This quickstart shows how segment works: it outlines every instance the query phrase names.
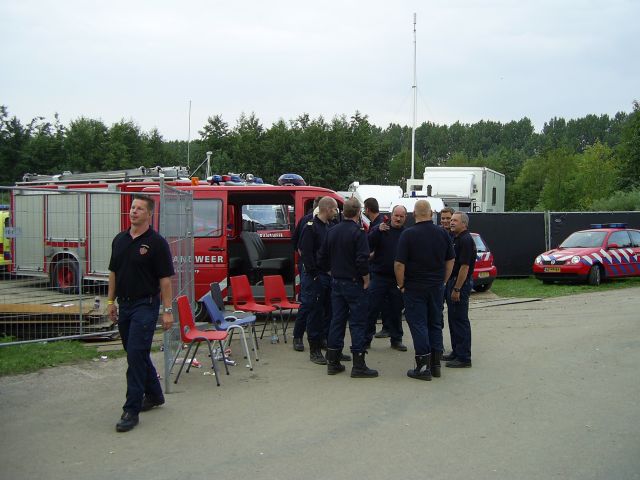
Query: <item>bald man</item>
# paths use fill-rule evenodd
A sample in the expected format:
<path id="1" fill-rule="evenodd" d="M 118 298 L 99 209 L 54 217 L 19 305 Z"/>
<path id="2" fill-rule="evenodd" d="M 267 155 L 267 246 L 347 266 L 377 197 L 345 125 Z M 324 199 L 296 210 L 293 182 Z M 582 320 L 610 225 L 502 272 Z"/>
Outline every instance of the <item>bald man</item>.
<path id="1" fill-rule="evenodd" d="M 447 232 L 433 223 L 431 206 L 427 200 L 420 200 L 415 203 L 414 211 L 415 225 L 405 230 L 400 237 L 398 244 L 394 267 L 397 286 L 403 294 L 405 309 L 405 316 L 414 342 L 416 367 L 408 371 L 407 375 L 411 378 L 430 381 L 433 376 L 440 377 L 440 360 L 443 350 L 441 305 L 442 299 L 442 287 L 448 280 L 452 272 L 455 256 L 451 239 Z"/>

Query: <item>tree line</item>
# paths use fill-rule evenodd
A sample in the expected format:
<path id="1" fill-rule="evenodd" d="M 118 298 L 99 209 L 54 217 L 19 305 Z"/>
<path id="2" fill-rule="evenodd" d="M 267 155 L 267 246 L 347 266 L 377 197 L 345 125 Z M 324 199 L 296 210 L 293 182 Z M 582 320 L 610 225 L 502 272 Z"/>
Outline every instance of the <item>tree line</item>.
<path id="1" fill-rule="evenodd" d="M 64 126 L 56 115 L 52 122 L 41 116 L 24 123 L 10 114 L 7 106 L 0 107 L 0 185 L 12 185 L 26 173 L 53 174 L 64 171 L 81 172 L 112 170 L 151 166 L 189 165 L 192 170 L 201 163 L 208 151 L 212 152 L 212 166 L 216 173 L 252 173 L 273 184 L 281 173 L 299 173 L 310 184 L 343 191 L 355 179 L 363 184 L 396 184 L 402 186 L 411 173 L 411 127 L 394 124 L 382 128 L 371 123 L 367 115 L 357 112 L 350 117 L 338 115 L 329 121 L 304 114 L 291 121 L 279 120 L 266 129 L 254 114 L 242 114 L 232 127 L 219 115 L 210 116 L 194 141 L 165 141 L 157 128 L 145 133 L 134 121 L 123 120 L 108 126 L 99 120 L 81 117 Z M 551 118 L 538 133 L 528 118 L 506 123 L 485 120 L 470 124 L 441 125 L 425 122 L 415 130 L 415 174 L 419 179 L 427 166 L 485 166 L 506 174 L 506 209 L 522 211 L 545 210 L 640 210 L 640 102 L 634 101 L 631 113 L 619 112 L 614 116 L 590 114 L 578 119 Z M 195 175 L 205 176 L 201 168 Z"/>

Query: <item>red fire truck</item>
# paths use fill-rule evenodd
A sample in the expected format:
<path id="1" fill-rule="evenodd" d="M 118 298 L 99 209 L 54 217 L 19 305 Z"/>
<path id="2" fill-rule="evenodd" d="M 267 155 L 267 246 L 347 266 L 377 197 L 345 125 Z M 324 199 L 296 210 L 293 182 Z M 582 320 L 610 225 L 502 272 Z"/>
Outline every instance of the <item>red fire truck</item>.
<path id="1" fill-rule="evenodd" d="M 53 176 L 27 175 L 16 186 L 11 196 L 13 273 L 17 275 L 48 277 L 53 287 L 65 292 L 75 292 L 87 282 L 105 282 L 108 276 L 108 265 L 112 239 L 118 231 L 128 228 L 131 194 L 137 192 L 158 194 L 161 176 L 167 186 L 192 193 L 194 250 L 193 258 L 174 257 L 174 262 L 193 262 L 195 274 L 195 296 L 198 301 L 207 293 L 211 282 L 219 282 L 224 290 L 230 276 L 247 273 L 256 285 L 263 273 L 281 273 L 292 293 L 297 284 L 295 253 L 291 244 L 291 234 L 298 220 L 310 210 L 315 196 L 332 196 L 342 205 L 342 197 L 332 190 L 306 185 L 298 175 L 283 175 L 279 185 L 266 185 L 251 176 L 213 175 L 208 182 L 190 178 L 186 169 L 179 167 L 140 169 L 82 174 L 65 174 Z M 64 190 L 82 191 L 73 195 L 62 195 Z M 160 203 L 156 209 L 155 224 L 157 228 L 158 211 L 164 207 Z"/>

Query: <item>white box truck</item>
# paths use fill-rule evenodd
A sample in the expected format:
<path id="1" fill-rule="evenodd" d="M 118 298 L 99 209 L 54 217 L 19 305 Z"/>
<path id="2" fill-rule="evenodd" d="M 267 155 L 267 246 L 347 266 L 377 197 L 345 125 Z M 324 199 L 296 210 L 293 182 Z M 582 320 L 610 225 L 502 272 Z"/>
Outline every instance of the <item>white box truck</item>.
<path id="1" fill-rule="evenodd" d="M 426 167 L 423 180 L 408 180 L 407 188 L 409 192 L 413 191 L 420 192 L 419 195 L 438 197 L 442 199 L 445 205 L 461 211 L 472 212 L 504 212 L 505 192 L 505 178 L 504 174 L 485 167 Z"/>

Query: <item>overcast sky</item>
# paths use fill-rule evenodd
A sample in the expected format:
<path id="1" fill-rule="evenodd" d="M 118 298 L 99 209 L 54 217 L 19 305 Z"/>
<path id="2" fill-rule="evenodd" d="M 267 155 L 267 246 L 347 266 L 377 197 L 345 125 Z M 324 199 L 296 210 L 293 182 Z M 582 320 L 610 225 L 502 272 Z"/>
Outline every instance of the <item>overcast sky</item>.
<path id="1" fill-rule="evenodd" d="M 103 120 L 108 126 L 122 119 L 135 121 L 145 131 L 157 127 L 166 140 L 188 139 L 189 104 L 191 100 L 191 138 L 196 138 L 208 117 L 219 113 L 232 127 L 242 112 L 254 112 L 266 128 L 281 118 L 288 121 L 306 112 L 313 117 L 351 116 L 356 110 L 368 115 L 371 122 L 385 128 L 390 122 L 412 125 L 413 44 L 413 13 L 417 12 L 417 52 L 418 122 L 471 123 L 484 119 L 504 122 L 529 117 L 538 130 L 552 117 L 576 118 L 589 114 L 631 112 L 633 99 L 640 99 L 640 0 L 369 0 L 365 1 L 325 0 L 321 2 L 246 0 L 225 1 L 207 0 L 170 1 L 156 0 L 0 0 L 0 101 L 25 124 L 36 115 L 52 119 L 56 111 L 65 125 L 81 116 Z"/>

